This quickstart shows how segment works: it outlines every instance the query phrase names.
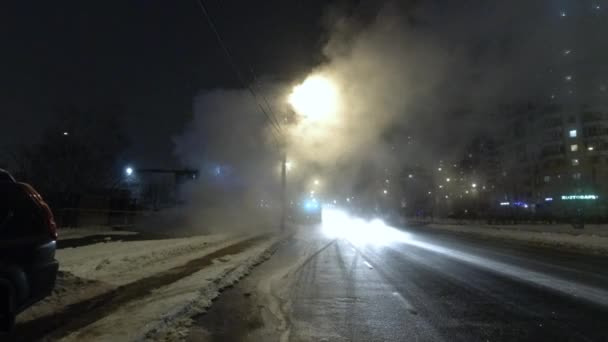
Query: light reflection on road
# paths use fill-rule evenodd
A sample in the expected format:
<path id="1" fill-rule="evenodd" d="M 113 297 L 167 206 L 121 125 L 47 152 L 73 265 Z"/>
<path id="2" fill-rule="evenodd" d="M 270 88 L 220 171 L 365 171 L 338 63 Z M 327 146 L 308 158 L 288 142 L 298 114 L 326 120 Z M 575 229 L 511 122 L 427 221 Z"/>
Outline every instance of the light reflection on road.
<path id="1" fill-rule="evenodd" d="M 321 228 L 324 234 L 329 237 L 347 240 L 356 246 L 389 247 L 398 248 L 397 245 L 408 245 L 436 253 L 453 259 L 498 273 L 508 277 L 547 288 L 608 307 L 608 291 L 565 279 L 541 272 L 531 270 L 524 267 L 491 259 L 486 256 L 463 252 L 431 239 L 422 237 L 417 238 L 412 234 L 387 225 L 381 219 L 366 220 L 350 215 L 346 211 L 335 208 L 324 209 Z"/>
<path id="2" fill-rule="evenodd" d="M 385 246 L 389 245 L 393 243 L 405 242 L 412 238 L 410 234 L 389 226 L 379 219 L 374 219 L 370 221 L 355 217 L 342 210 L 334 208 L 330 208 L 323 211 L 323 221 L 321 227 L 324 234 L 332 238 L 339 238 L 347 240 L 356 245 L 365 245 L 367 244 Z"/>

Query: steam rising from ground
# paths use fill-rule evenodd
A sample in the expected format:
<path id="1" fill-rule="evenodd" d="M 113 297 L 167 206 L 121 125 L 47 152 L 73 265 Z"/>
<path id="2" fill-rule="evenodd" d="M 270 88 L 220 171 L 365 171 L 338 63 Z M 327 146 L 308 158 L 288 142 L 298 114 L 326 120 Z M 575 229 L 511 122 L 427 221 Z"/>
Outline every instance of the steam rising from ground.
<path id="1" fill-rule="evenodd" d="M 535 47 L 542 41 L 547 47 L 552 44 L 541 33 L 527 34 L 525 28 L 537 27 L 538 17 L 521 14 L 523 8 L 536 15 L 542 2 L 526 2 L 527 6 L 494 4 L 472 1 L 464 5 L 444 5 L 455 18 L 443 14 L 435 2 L 429 1 L 416 5 L 402 6 L 390 2 L 379 10 L 372 20 L 363 25 L 353 18 L 335 20 L 323 52 L 326 62 L 311 71 L 311 75 L 321 75 L 332 80 L 341 98 L 334 115 L 325 120 L 309 120 L 289 115 L 291 110 L 287 100 L 292 88 L 304 80 L 297 80 L 292 83 L 268 82 L 261 87 L 261 93 L 282 125 L 288 158 L 295 164 L 290 180 L 295 181 L 320 175 L 338 191 L 349 192 L 362 174 L 371 170 L 397 170 L 404 165 L 433 163 L 442 158 L 456 155 L 476 131 L 487 130 L 488 112 L 498 104 L 516 100 L 523 94 L 527 96 L 535 85 L 529 72 L 547 57 Z M 277 199 L 279 179 L 278 167 L 280 158 L 272 131 L 247 90 L 218 90 L 200 94 L 195 100 L 193 124 L 176 140 L 176 153 L 185 164 L 207 170 L 211 164 L 226 169 L 226 174 L 206 175 L 189 196 L 205 203 L 215 202 L 226 189 L 233 191 L 228 198 L 239 198 L 242 206 L 258 204 L 260 199 Z M 436 24 L 444 30 L 434 30 Z"/>

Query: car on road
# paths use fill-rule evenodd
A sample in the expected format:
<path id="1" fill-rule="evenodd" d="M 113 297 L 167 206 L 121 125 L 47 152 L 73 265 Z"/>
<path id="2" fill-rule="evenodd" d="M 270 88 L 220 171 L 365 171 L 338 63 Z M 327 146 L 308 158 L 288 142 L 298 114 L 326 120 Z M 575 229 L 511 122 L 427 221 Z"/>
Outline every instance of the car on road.
<path id="1" fill-rule="evenodd" d="M 53 290 L 58 270 L 58 263 L 55 258 L 57 230 L 52 211 L 37 191 L 29 184 L 18 182 L 7 172 L 0 169 L 0 332 L 6 332 L 11 330 L 14 324 L 16 315 L 35 303 L 49 295 Z"/>
<path id="2" fill-rule="evenodd" d="M 297 203 L 297 204 L 291 206 L 289 215 L 293 221 L 297 223 L 312 224 L 317 224 L 322 222 L 322 205 L 316 199 L 310 198 Z"/>

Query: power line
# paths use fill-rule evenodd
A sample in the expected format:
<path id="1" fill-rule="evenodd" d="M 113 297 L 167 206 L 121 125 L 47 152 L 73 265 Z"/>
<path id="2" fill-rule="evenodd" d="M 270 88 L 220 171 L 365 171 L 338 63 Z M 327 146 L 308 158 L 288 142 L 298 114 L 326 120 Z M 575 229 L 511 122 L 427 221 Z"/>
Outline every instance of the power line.
<path id="1" fill-rule="evenodd" d="M 221 37 L 215 25 L 212 20 L 208 11 L 202 0 L 196 0 L 209 25 L 217 40 L 224 53 L 225 54 L 230 65 L 237 77 L 239 81 L 243 86 L 247 88 L 249 92 L 253 97 L 258 107 L 265 116 L 267 120 L 276 131 L 279 135 L 283 135 L 277 119 L 272 114 L 267 112 L 263 106 L 259 103 L 257 95 L 251 86 L 245 81 L 234 60 L 230 52 Z M 277 140 L 279 139 L 273 133 L 273 137 Z"/>

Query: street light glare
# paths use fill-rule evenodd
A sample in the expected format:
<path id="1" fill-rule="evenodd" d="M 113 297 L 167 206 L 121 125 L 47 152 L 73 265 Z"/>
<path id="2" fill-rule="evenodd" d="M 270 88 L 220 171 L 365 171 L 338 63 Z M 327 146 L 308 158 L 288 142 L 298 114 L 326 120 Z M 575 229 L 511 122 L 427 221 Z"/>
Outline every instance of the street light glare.
<path id="1" fill-rule="evenodd" d="M 316 121 L 324 119 L 336 112 L 338 99 L 338 93 L 335 85 L 326 77 L 319 75 L 311 75 L 301 84 L 294 87 L 288 98 L 289 103 L 297 113 L 305 117 Z"/>
<path id="2" fill-rule="evenodd" d="M 125 170 L 125 172 L 127 176 L 131 176 L 133 173 L 133 168 L 129 167 L 128 166 Z"/>

